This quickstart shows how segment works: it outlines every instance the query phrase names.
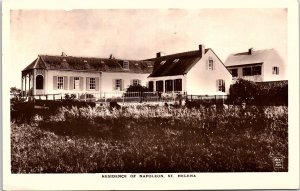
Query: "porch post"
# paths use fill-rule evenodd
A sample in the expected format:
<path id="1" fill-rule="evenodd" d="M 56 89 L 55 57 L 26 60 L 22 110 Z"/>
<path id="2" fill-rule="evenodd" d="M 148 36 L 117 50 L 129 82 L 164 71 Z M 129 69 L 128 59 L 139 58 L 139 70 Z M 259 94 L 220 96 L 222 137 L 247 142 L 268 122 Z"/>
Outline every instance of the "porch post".
<path id="1" fill-rule="evenodd" d="M 32 73 L 33 73 L 32 76 L 33 83 L 32 84 L 33 88 L 31 89 L 33 90 L 32 93 L 34 96 L 35 94 L 35 86 L 36 88 L 35 81 L 35 70 L 33 70 Z M 44 82 L 44 79 L 43 80 Z"/>
<path id="2" fill-rule="evenodd" d="M 24 93 L 26 98 L 27 96 L 27 91 L 26 93 L 27 89 L 26 91 L 27 87 L 26 88 L 27 84 L 27 73 L 25 76 L 25 90 Z"/>
<path id="3" fill-rule="evenodd" d="M 23 97 L 23 74 L 22 72 L 21 83 L 21 97 Z"/>
<path id="4" fill-rule="evenodd" d="M 31 78 L 31 76 L 29 72 L 29 97 L 30 95 L 31 83 L 30 84 Z"/>

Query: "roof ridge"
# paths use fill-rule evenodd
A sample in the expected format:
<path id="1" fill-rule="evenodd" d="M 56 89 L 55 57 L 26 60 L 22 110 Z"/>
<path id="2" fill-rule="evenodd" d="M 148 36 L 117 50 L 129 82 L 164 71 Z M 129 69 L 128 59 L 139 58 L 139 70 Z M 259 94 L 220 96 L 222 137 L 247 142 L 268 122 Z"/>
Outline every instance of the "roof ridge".
<path id="1" fill-rule="evenodd" d="M 109 60 L 124 61 L 131 61 L 144 62 L 148 62 L 151 60 L 138 60 L 126 59 L 114 58 L 112 59 L 108 58 L 96 57 L 80 56 L 68 56 L 54 55 L 42 54 L 38 54 L 38 56 L 45 57 L 43 56 L 56 57 L 62 57 L 60 58 L 66 57 L 73 58 L 92 59 L 96 59 Z"/>
<path id="2" fill-rule="evenodd" d="M 149 61 L 150 59 L 150 61 L 156 59 L 168 59 L 168 57 L 188 56 L 192 56 L 199 55 L 200 57 L 200 54 L 199 50 L 193 50 L 189 51 L 183 52 L 172 54 L 166 55 L 158 57 L 147 59 L 143 60 L 145 61 Z M 206 49 L 204 50 L 206 51 L 210 49 L 208 48 Z M 189 53 L 192 55 L 185 55 Z M 195 54 L 198 53 L 199 53 L 199 54 Z"/>
<path id="3" fill-rule="evenodd" d="M 269 48 L 267 49 L 261 49 L 257 50 L 253 49 L 253 52 L 260 52 L 265 51 L 272 50 L 276 51 L 277 50 L 273 48 Z M 237 56 L 248 53 L 248 51 L 243 51 L 245 52 L 240 52 L 232 53 L 229 55 Z"/>

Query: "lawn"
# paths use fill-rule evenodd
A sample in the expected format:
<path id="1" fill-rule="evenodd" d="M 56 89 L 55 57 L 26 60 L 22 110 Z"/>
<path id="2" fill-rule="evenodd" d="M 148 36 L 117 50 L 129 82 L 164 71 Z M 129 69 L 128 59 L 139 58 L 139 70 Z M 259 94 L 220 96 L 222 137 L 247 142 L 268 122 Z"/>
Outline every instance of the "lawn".
<path id="1" fill-rule="evenodd" d="M 117 110 L 105 106 L 97 107 L 68 108 L 62 107 L 54 115 L 36 115 L 28 122 L 11 122 L 11 173 L 115 173 L 119 172 L 134 173 L 193 172 L 259 172 L 288 171 L 288 108 L 284 106 L 272 106 L 262 107 L 248 106 L 244 108 L 237 106 L 202 106 L 197 108 L 154 106 L 130 106 Z M 283 168 L 274 168 L 272 159 L 277 156 L 283 157 Z"/>

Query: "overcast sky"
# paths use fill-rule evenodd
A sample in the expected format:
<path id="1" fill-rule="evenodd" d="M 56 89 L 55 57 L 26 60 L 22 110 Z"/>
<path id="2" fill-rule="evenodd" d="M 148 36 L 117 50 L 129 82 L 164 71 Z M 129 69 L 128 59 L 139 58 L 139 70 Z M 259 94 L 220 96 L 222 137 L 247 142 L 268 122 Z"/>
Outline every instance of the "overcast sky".
<path id="1" fill-rule="evenodd" d="M 153 57 L 160 51 L 166 54 L 170 54 L 198 49 L 198 44 L 204 44 L 206 48 L 212 48 L 219 58 L 224 62 L 229 54 L 246 51 L 251 47 L 257 50 L 273 48 L 277 50 L 283 59 L 287 60 L 287 9 L 197 9 L 190 10 L 174 9 L 146 10 L 73 10 L 69 11 L 59 10 L 11 10 L 11 26 L 10 30 L 11 48 L 11 76 L 10 87 L 21 87 L 21 71 L 35 59 L 39 54 L 60 55 L 62 51 L 71 56 L 108 57 L 112 53 L 116 58 L 125 59 L 145 59 Z"/>

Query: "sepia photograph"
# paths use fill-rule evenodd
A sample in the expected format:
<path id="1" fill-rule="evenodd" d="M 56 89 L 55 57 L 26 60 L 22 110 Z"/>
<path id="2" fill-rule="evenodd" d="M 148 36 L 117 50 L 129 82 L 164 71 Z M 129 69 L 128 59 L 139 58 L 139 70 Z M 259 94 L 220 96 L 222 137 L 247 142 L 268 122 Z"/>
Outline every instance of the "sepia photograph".
<path id="1" fill-rule="evenodd" d="M 289 24 L 287 7 L 269 8 L 188 8 L 141 9 L 129 8 L 79 9 L 9 9 L 9 48 L 7 68 L 9 79 L 5 84 L 9 89 L 9 135 L 9 170 L 11 175 L 66 174 L 99 174 L 99 178 L 106 179 L 147 178 L 165 179 L 174 177 L 192 179 L 203 173 L 273 173 L 282 175 L 291 171 L 290 130 L 290 70 L 297 62 L 291 64 L 288 54 Z"/>

